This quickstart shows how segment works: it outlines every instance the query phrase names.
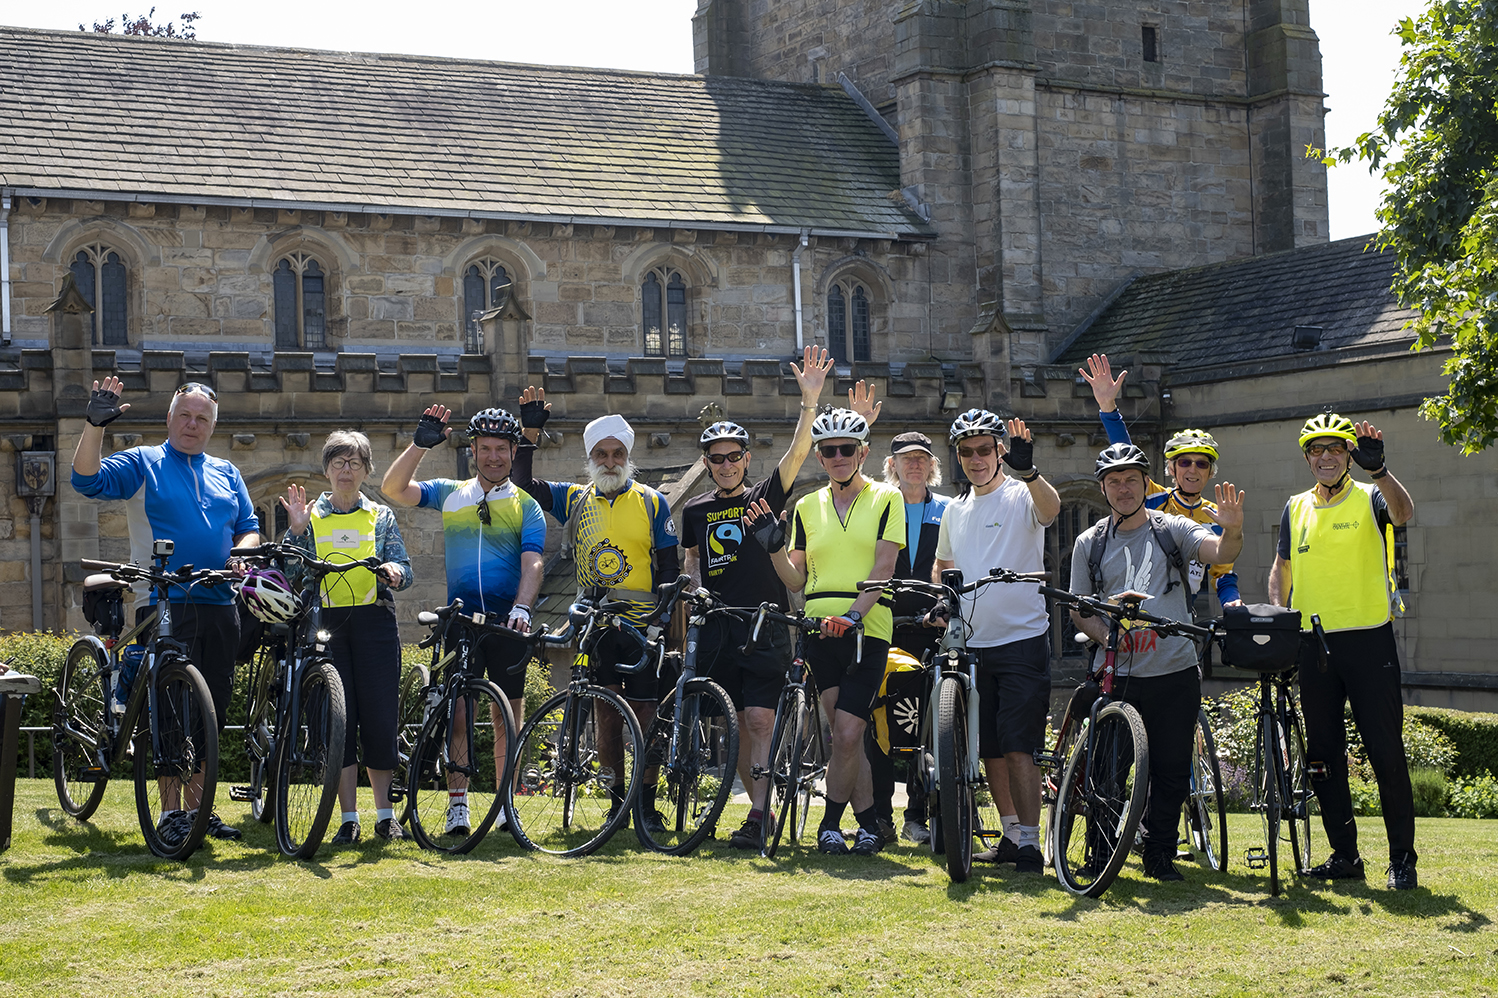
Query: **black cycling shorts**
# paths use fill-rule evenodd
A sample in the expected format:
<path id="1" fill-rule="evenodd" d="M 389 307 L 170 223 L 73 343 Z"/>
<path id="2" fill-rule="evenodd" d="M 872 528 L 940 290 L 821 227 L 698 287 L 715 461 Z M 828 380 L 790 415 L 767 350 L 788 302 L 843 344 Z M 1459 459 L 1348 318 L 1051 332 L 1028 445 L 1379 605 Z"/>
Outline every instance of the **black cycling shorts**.
<path id="1" fill-rule="evenodd" d="M 1043 634 L 998 646 L 970 649 L 978 655 L 977 681 L 979 697 L 979 749 L 981 759 L 998 758 L 1012 752 L 1032 753 L 1044 747 L 1051 691 L 1050 659 L 1047 635 Z"/>
<path id="2" fill-rule="evenodd" d="M 631 666 L 640 656 L 640 645 L 632 640 L 611 632 L 600 638 L 594 650 L 593 667 L 594 682 L 605 687 L 620 687 L 627 700 L 658 702 L 660 682 L 654 661 L 649 662 L 641 672 L 631 674 L 618 671 L 615 666 L 622 661 Z"/>
<path id="3" fill-rule="evenodd" d="M 889 642 L 864 636 L 862 658 L 849 672 L 856 653 L 855 635 L 849 633 L 840 638 L 814 637 L 807 642 L 806 658 L 820 692 L 836 688 L 839 692 L 835 709 L 866 721 L 871 715 L 872 703 L 883 680 L 888 656 Z"/>
<path id="4" fill-rule="evenodd" d="M 700 631 L 696 662 L 697 675 L 713 679 L 723 688 L 739 711 L 748 707 L 775 708 L 784 685 L 787 668 L 792 656 L 792 646 L 787 626 L 767 621 L 761 628 L 758 642 L 747 656 L 738 651 L 747 641 L 752 622 L 723 615 L 708 618 Z"/>

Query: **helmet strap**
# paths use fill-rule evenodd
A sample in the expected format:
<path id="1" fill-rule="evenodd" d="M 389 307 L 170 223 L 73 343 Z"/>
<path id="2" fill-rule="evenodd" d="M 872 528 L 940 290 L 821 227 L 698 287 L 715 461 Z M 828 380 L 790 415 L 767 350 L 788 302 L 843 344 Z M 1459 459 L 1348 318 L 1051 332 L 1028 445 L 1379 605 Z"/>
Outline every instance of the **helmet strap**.
<path id="1" fill-rule="evenodd" d="M 1104 495 L 1105 501 L 1118 518 L 1115 522 L 1113 529 L 1116 531 L 1121 523 L 1135 515 L 1145 506 L 1146 499 L 1142 498 L 1136 507 L 1128 513 L 1124 513 L 1112 504 L 1105 493 Z"/>
<path id="2" fill-rule="evenodd" d="M 859 471 L 855 471 L 847 480 L 839 482 L 834 479 L 830 479 L 839 491 L 840 490 L 848 488 L 852 482 L 859 476 Z"/>

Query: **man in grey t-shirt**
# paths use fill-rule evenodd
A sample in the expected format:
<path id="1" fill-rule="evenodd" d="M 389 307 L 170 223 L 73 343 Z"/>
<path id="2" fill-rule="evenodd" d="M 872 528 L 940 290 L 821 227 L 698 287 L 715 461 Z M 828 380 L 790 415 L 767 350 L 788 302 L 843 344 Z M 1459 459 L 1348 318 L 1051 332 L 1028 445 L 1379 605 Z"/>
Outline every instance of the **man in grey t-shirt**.
<path id="1" fill-rule="evenodd" d="M 1167 533 L 1184 561 L 1213 564 L 1232 563 L 1242 549 L 1243 496 L 1228 482 L 1216 487 L 1218 535 L 1210 527 L 1179 516 L 1151 512 L 1145 508 L 1149 459 L 1132 444 L 1113 444 L 1099 455 L 1095 471 L 1112 515 L 1077 537 L 1072 557 L 1071 592 L 1106 598 L 1129 592 L 1150 596 L 1145 611 L 1157 616 L 1190 623 L 1185 584 L 1161 543 Z M 1187 637 L 1161 637 L 1141 627 L 1121 636 L 1115 668 L 1114 696 L 1134 706 L 1144 723 L 1149 745 L 1149 792 L 1144 821 L 1145 874 L 1159 880 L 1184 880 L 1174 866 L 1177 822 L 1189 787 L 1192 734 L 1200 705 L 1201 687 L 1196 648 Z M 1108 622 L 1097 617 L 1084 617 L 1072 612 L 1075 625 L 1101 644 L 1108 639 Z M 1093 581 L 1089 560 L 1100 531 L 1105 537 L 1098 582 Z"/>

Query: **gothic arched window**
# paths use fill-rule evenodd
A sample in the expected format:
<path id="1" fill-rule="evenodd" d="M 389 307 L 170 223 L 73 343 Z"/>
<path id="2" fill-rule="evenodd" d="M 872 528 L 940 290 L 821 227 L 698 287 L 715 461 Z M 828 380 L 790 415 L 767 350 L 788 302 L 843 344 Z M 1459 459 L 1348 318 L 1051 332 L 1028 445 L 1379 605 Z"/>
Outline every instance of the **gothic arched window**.
<path id="1" fill-rule="evenodd" d="M 687 286 L 679 271 L 668 268 L 651 270 L 641 282 L 643 348 L 646 356 L 686 357 L 687 352 Z"/>
<path id="2" fill-rule="evenodd" d="M 279 350 L 322 350 L 326 343 L 326 272 L 317 259 L 305 253 L 294 252 L 280 259 L 273 273 L 275 346 Z"/>
<path id="3" fill-rule="evenodd" d="M 106 346 L 128 346 L 126 269 L 118 253 L 112 249 L 98 243 L 80 249 L 69 265 L 80 294 L 95 308 L 92 314 L 92 344 Z"/>
<path id="4" fill-rule="evenodd" d="M 511 281 L 506 268 L 496 260 L 486 258 L 475 261 L 466 269 L 463 279 L 464 311 L 464 325 L 467 332 L 465 351 L 469 353 L 482 353 L 482 339 L 477 315 L 498 306 L 509 292 Z"/>
<path id="5" fill-rule="evenodd" d="M 827 323 L 828 349 L 836 362 L 843 363 L 871 360 L 871 335 L 870 302 L 868 291 L 861 283 L 854 281 L 841 281 L 833 283 L 827 294 Z"/>

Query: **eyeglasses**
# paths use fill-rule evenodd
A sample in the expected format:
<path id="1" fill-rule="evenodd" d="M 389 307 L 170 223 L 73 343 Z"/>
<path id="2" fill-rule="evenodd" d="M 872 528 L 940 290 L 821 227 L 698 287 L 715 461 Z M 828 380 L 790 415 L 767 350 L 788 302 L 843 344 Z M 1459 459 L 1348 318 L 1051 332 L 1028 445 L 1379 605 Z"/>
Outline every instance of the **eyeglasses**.
<path id="1" fill-rule="evenodd" d="M 199 394 L 204 394 L 212 401 L 216 403 L 218 401 L 216 393 L 212 388 L 204 384 L 197 382 L 188 382 L 179 387 L 174 394 L 176 395 Z"/>
<path id="2" fill-rule="evenodd" d="M 1305 452 L 1312 457 L 1318 457 L 1325 453 L 1329 453 L 1335 456 L 1343 456 L 1347 451 L 1347 444 L 1339 441 L 1326 444 L 1313 443 L 1306 445 Z"/>
<path id="3" fill-rule="evenodd" d="M 709 462 L 715 466 L 720 466 L 726 461 L 737 465 L 744 457 L 747 451 L 741 450 L 725 454 L 710 454 L 706 455 Z"/>
<path id="4" fill-rule="evenodd" d="M 359 458 L 345 458 L 343 459 L 334 459 L 329 462 L 328 467 L 331 470 L 361 470 L 364 466 L 364 462 Z"/>
<path id="5" fill-rule="evenodd" d="M 484 526 L 492 525 L 492 519 L 487 500 L 487 495 L 484 495 L 477 505 L 477 514 L 480 521 Z"/>
<path id="6" fill-rule="evenodd" d="M 957 452 L 960 458 L 965 459 L 970 459 L 976 456 L 981 457 L 988 457 L 994 454 L 996 447 L 992 444 L 987 444 L 974 447 L 958 447 Z"/>
<path id="7" fill-rule="evenodd" d="M 861 446 L 856 443 L 847 443 L 845 444 L 832 444 L 820 446 L 820 452 L 821 456 L 829 459 L 840 455 L 844 457 L 853 457 Z"/>
<path id="8" fill-rule="evenodd" d="M 1204 470 L 1210 470 L 1212 463 L 1210 459 L 1200 458 L 1178 457 L 1174 459 L 1178 467 L 1193 468 Z"/>

